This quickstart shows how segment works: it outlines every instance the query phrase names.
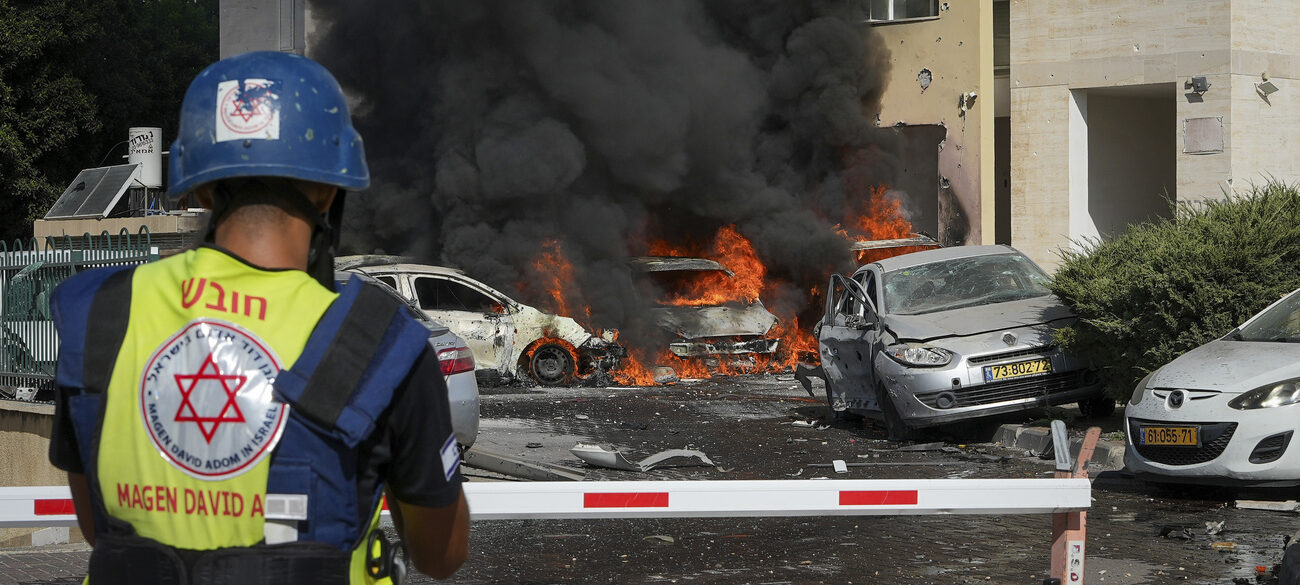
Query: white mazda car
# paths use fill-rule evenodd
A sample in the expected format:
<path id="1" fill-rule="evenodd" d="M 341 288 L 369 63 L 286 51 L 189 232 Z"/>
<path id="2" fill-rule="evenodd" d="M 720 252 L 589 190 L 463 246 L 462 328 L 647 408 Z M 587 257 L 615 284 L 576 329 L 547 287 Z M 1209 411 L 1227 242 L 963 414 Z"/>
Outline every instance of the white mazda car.
<path id="1" fill-rule="evenodd" d="M 1223 337 L 1192 350 L 1151 373 L 1137 385 L 1126 410 L 1127 446 L 1124 463 L 1137 477 L 1151 481 L 1228 485 L 1284 486 L 1300 484 L 1300 448 L 1288 449 L 1300 424 L 1300 289 L 1277 301 Z"/>

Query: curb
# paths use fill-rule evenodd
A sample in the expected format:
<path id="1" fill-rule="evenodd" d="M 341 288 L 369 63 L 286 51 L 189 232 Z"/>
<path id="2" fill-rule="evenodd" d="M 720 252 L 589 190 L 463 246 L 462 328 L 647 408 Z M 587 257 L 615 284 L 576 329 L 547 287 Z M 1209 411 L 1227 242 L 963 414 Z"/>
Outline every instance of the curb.
<path id="1" fill-rule="evenodd" d="M 1029 451 L 1035 454 L 1051 449 L 1052 442 L 1050 429 L 1046 427 L 1032 427 L 1010 424 L 1002 424 L 997 430 L 992 440 L 1006 447 Z M 1125 444 L 1117 441 L 1102 440 L 1097 443 L 1090 466 L 1091 470 L 1118 470 L 1124 467 Z M 1070 450 L 1072 457 L 1077 457 L 1082 444 L 1082 437 L 1071 438 Z"/>

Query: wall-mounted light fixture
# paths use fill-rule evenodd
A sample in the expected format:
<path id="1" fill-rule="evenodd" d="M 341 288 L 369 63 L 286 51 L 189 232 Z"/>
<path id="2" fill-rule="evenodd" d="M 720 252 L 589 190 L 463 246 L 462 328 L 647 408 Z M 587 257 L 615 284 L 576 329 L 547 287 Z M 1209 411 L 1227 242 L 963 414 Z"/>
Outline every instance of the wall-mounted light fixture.
<path id="1" fill-rule="evenodd" d="M 1198 94 L 1203 94 L 1208 90 L 1211 85 L 1205 76 L 1195 76 L 1185 83 L 1185 89 L 1189 89 Z"/>
<path id="2" fill-rule="evenodd" d="M 1268 79 L 1267 73 L 1261 73 L 1261 82 L 1255 84 L 1255 86 L 1260 95 L 1266 97 L 1273 93 L 1279 91 L 1279 87 Z"/>

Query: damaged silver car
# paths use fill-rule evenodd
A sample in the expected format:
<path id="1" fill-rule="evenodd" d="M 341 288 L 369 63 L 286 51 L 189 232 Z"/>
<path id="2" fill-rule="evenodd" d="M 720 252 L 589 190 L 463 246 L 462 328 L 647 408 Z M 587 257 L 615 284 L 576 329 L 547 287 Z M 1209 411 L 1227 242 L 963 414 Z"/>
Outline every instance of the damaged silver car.
<path id="1" fill-rule="evenodd" d="M 851 277 L 831 276 L 823 319 L 815 328 L 830 409 L 882 418 L 892 439 L 908 438 L 912 430 L 993 414 L 1079 401 L 1086 414 L 1103 415 L 1114 409 L 1114 401 L 1103 397 L 1101 384 L 1087 361 L 1063 352 L 1053 343 L 1055 331 L 1072 323 L 1076 318 L 1047 287 L 1049 277 L 1027 257 L 1009 246 L 975 246 L 936 249 L 887 258 L 859 268 Z"/>
<path id="2" fill-rule="evenodd" d="M 780 339 L 769 335 L 779 320 L 759 300 L 747 301 L 726 298 L 724 294 L 713 298 L 701 291 L 726 289 L 725 282 L 735 277 L 734 273 L 715 260 L 692 257 L 647 256 L 629 259 L 629 266 L 641 276 L 643 294 L 653 296 L 654 306 L 651 310 L 656 325 L 670 337 L 666 348 L 679 358 L 693 358 L 751 360 L 754 354 L 774 354 L 780 343 Z"/>
<path id="3" fill-rule="evenodd" d="M 605 372 L 615 367 L 625 352 L 614 340 L 616 332 L 608 331 L 601 335 L 593 334 L 571 318 L 544 312 L 516 301 L 489 286 L 470 277 L 458 269 L 402 262 L 402 258 L 390 259 L 370 256 L 365 259 L 341 258 L 335 264 L 340 268 L 369 275 L 395 289 L 403 296 L 417 302 L 421 310 L 466 340 L 471 350 L 479 374 L 494 377 L 529 379 L 545 385 L 565 385 L 598 372 Z"/>

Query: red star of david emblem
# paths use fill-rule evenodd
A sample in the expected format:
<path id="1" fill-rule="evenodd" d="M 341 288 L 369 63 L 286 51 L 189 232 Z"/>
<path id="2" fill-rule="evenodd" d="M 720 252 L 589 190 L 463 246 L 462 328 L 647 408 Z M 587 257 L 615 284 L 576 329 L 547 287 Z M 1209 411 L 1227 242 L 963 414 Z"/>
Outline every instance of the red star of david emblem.
<path id="1" fill-rule="evenodd" d="M 247 380 L 247 376 L 222 374 L 210 352 L 197 374 L 174 374 L 182 396 L 182 401 L 175 418 L 175 422 L 196 422 L 207 443 L 210 443 L 220 425 L 224 423 L 243 423 L 245 419 L 236 401 L 237 393 Z M 215 382 L 220 384 L 225 394 L 225 401 L 219 413 L 214 416 L 199 416 L 191 400 L 193 392 L 200 381 Z"/>
<path id="2" fill-rule="evenodd" d="M 265 97 L 251 97 L 245 94 L 243 95 L 236 91 L 236 95 L 232 99 L 233 108 L 229 115 L 233 117 L 239 117 L 246 123 L 263 113 L 263 105 L 265 101 Z"/>

